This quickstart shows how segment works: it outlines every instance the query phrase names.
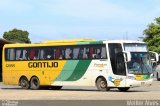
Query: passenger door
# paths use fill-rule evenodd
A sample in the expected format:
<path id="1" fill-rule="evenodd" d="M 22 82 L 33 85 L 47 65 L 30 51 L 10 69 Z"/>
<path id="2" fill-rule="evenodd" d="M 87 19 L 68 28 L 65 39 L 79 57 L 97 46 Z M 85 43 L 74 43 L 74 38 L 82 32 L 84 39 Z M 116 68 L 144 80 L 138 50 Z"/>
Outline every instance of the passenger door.
<path id="1" fill-rule="evenodd" d="M 111 78 L 112 79 L 111 81 L 113 84 L 113 86 L 120 87 L 125 87 L 126 83 L 126 69 L 125 65 L 124 54 L 122 52 L 122 45 L 117 43 L 110 43 L 109 45 L 108 43 L 109 51 L 109 52 L 111 64 L 113 74 Z"/>

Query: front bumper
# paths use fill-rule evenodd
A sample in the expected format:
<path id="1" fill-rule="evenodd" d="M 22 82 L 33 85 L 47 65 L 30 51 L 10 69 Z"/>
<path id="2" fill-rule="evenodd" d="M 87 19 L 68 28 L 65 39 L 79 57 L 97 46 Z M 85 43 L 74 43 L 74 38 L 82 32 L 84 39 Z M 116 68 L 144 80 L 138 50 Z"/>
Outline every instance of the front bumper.
<path id="1" fill-rule="evenodd" d="M 143 80 L 138 80 L 126 79 L 127 80 L 126 83 L 126 87 L 136 87 L 147 86 L 151 86 L 153 81 L 153 79 Z"/>

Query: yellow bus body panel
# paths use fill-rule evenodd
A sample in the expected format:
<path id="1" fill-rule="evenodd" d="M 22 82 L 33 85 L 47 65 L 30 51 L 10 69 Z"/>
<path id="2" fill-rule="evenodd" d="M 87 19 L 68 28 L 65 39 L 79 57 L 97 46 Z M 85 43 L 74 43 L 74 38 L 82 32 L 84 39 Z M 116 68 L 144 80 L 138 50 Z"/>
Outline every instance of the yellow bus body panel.
<path id="1" fill-rule="evenodd" d="M 90 39 L 76 39 L 72 40 L 61 40 L 47 41 L 34 44 L 8 44 L 4 45 L 3 50 L 3 59 L 2 64 L 3 70 L 2 68 L 3 76 L 3 83 L 6 84 L 18 85 L 19 83 L 19 81 L 22 76 L 26 76 L 29 81 L 30 81 L 31 77 L 36 76 L 38 77 L 40 81 L 40 85 L 51 85 L 56 78 L 58 77 L 62 70 L 66 62 L 66 60 L 46 60 L 26 61 L 20 60 L 22 61 L 5 61 L 5 48 L 16 48 L 21 47 L 19 48 L 28 47 L 40 47 L 53 46 L 51 47 L 58 46 L 73 45 L 77 45 L 78 42 L 93 42 L 96 40 Z M 40 67 L 34 68 L 29 68 L 28 66 L 29 62 L 35 63 L 38 62 L 49 62 L 47 63 L 51 64 L 51 62 L 58 62 L 58 66 L 57 68 L 51 67 L 53 68 L 44 67 L 38 68 Z"/>
<path id="2" fill-rule="evenodd" d="M 40 81 L 40 85 L 51 85 L 51 82 L 55 80 L 58 77 L 64 66 L 64 64 L 67 62 L 64 60 L 57 60 L 56 62 L 58 62 L 58 67 L 54 68 L 55 67 L 46 67 L 38 68 L 40 67 L 34 68 L 35 67 L 29 68 L 28 66 L 29 62 L 31 63 L 30 65 L 30 66 L 34 65 L 32 63 L 45 62 L 49 64 L 53 64 L 51 63 L 54 62 L 56 61 L 49 61 L 45 60 L 45 61 L 15 61 L 17 62 L 13 61 L 5 62 L 4 66 L 3 77 L 4 84 L 11 84 L 15 85 L 19 84 L 19 80 L 21 76 L 26 76 L 29 81 L 33 76 L 37 76 Z M 10 67 L 11 66 L 13 67 Z"/>

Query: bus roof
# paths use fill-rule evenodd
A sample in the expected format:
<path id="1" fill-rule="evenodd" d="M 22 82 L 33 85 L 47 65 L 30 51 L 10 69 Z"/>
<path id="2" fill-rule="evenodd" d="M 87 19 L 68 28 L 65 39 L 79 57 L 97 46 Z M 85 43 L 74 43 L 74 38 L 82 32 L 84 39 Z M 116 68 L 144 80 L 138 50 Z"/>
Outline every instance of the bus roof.
<path id="1" fill-rule="evenodd" d="M 93 39 L 64 39 L 62 40 L 51 40 L 40 42 L 41 43 L 70 43 L 83 42 L 93 42 L 94 41 L 95 42 L 97 40 Z"/>
<path id="2" fill-rule="evenodd" d="M 105 40 L 104 43 L 145 43 L 145 42 L 133 40 Z"/>
<path id="3" fill-rule="evenodd" d="M 93 39 L 72 39 L 70 40 L 54 40 L 46 41 L 38 43 L 28 44 L 19 44 L 21 43 L 17 44 L 19 43 L 15 44 L 6 44 L 5 47 L 25 47 L 40 46 L 58 46 L 63 45 L 61 46 L 66 45 L 79 45 L 96 44 L 111 43 L 143 43 L 145 42 L 130 40 L 97 40 L 97 41 Z"/>
<path id="4" fill-rule="evenodd" d="M 52 43 L 50 44 L 57 43 L 83 43 L 92 42 L 93 43 L 100 42 L 103 43 L 101 42 L 110 43 L 145 43 L 141 41 L 131 40 L 102 40 L 88 39 L 67 39 L 69 40 L 65 39 L 63 40 L 51 40 L 40 42 L 41 43 L 49 44 Z"/>

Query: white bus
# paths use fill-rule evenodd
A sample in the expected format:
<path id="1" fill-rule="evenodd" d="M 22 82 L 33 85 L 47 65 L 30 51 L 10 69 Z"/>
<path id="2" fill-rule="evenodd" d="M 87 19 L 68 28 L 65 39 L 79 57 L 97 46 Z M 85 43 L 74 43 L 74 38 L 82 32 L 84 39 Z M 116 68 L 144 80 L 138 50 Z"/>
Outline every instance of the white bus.
<path id="1" fill-rule="evenodd" d="M 111 40 L 97 41 L 89 39 L 83 39 L 79 40 L 68 40 L 50 41 L 37 44 L 6 44 L 3 49 L 3 80 L 4 84 L 12 84 L 19 85 L 25 89 L 38 89 L 42 86 L 48 86 L 54 89 L 60 89 L 64 86 L 97 86 L 98 90 L 102 91 L 106 91 L 112 88 L 117 88 L 121 91 L 126 91 L 130 88 L 135 87 L 145 86 L 149 86 L 152 84 L 153 76 L 151 63 L 149 54 L 147 46 L 144 42 L 137 41 L 123 40 Z"/>

